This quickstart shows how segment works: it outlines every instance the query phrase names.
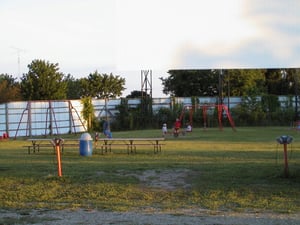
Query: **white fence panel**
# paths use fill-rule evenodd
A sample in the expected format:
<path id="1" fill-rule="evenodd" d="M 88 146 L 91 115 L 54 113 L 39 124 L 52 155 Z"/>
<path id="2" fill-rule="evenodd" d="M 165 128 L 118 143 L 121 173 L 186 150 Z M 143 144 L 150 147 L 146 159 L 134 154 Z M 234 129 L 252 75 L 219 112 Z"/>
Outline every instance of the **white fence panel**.
<path id="1" fill-rule="evenodd" d="M 8 133 L 9 137 L 20 136 L 29 136 L 55 134 L 61 134 L 82 132 L 86 131 L 86 122 L 82 117 L 83 106 L 80 100 L 62 100 L 60 101 L 33 101 L 13 102 L 2 104 L 0 104 L 0 136 L 4 133 Z M 96 117 L 114 117 L 118 112 L 117 108 L 121 103 L 121 99 L 108 99 L 107 101 L 104 99 L 93 99 L 92 103 L 94 107 Z M 154 113 L 156 112 L 161 108 L 171 108 L 173 103 L 180 104 L 184 106 L 188 106 L 192 104 L 192 98 L 152 98 L 152 108 Z M 230 97 L 229 99 L 225 97 L 223 103 L 231 108 L 229 109 L 236 107 L 241 101 L 241 97 Z M 278 96 L 282 107 L 287 107 L 287 103 L 295 106 L 295 97 L 283 96 Z M 199 104 L 216 104 L 218 99 L 214 97 L 198 97 Z M 127 99 L 129 108 L 135 108 L 142 103 L 140 99 Z"/>

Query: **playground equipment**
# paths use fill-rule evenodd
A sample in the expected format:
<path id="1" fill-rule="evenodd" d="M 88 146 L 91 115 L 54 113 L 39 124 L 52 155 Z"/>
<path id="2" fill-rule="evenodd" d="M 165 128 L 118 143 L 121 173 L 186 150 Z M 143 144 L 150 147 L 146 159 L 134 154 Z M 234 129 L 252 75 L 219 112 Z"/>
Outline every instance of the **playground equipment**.
<path id="1" fill-rule="evenodd" d="M 227 118 L 233 130 L 236 131 L 234 122 L 232 118 L 229 110 L 227 106 L 223 104 L 201 104 L 196 106 L 194 105 L 190 105 L 184 106 L 180 115 L 179 120 L 182 121 L 185 113 L 187 111 L 189 111 L 189 122 L 192 127 L 193 127 L 193 114 L 196 108 L 201 109 L 202 109 L 203 117 L 203 126 L 205 130 L 207 127 L 207 112 L 209 108 L 217 108 L 218 112 L 218 121 L 220 130 L 224 129 L 223 128 L 222 120 L 223 114 L 224 111 L 225 113 Z"/>

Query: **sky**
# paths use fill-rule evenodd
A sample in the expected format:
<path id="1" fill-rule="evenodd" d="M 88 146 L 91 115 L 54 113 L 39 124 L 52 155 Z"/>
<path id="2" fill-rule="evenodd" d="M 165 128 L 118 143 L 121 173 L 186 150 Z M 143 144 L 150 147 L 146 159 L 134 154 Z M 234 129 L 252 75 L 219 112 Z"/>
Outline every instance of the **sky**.
<path id="1" fill-rule="evenodd" d="M 246 68 L 275 68 L 300 67 L 300 0 L 294 0 L 192 0 L 1 0 L 0 5 L 0 73 L 8 74 L 18 78 L 28 71 L 27 65 L 36 59 L 40 59 L 59 64 L 60 72 L 70 74 L 76 78 L 85 77 L 96 71 L 103 73 L 111 73 L 126 79 L 126 91 L 122 94 L 125 96 L 135 90 L 141 90 L 141 70 L 152 70 L 152 79 L 153 97 L 164 97 L 160 77 L 167 78 L 169 69 L 211 69 Z"/>

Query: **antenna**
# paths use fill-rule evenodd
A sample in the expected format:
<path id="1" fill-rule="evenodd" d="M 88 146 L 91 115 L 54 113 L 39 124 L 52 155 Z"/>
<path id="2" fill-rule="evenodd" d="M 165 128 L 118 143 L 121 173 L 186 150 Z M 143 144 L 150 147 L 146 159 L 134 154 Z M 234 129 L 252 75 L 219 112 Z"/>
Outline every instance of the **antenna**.
<path id="1" fill-rule="evenodd" d="M 23 49 L 11 46 L 12 49 L 14 49 L 17 55 L 18 70 L 18 76 L 20 79 L 20 69 L 21 71 L 20 67 L 21 63 L 20 57 L 20 53 L 25 52 L 23 53 L 27 52 Z"/>

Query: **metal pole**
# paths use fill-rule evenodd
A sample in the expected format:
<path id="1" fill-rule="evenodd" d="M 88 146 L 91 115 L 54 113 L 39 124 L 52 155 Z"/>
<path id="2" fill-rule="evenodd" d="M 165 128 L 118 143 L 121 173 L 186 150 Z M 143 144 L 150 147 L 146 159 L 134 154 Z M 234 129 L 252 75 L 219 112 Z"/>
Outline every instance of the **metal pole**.
<path id="1" fill-rule="evenodd" d="M 53 122 L 53 117 L 52 113 L 54 113 L 52 107 L 51 101 L 49 99 L 48 104 L 49 112 L 49 116 L 50 122 L 49 120 L 49 125 L 48 129 L 49 127 L 50 136 L 53 135 L 53 124 L 52 126 Z"/>
<path id="2" fill-rule="evenodd" d="M 284 161 L 285 165 L 284 169 L 285 177 L 288 177 L 289 175 L 288 167 L 288 163 L 287 148 L 287 143 L 284 143 Z"/>
<path id="3" fill-rule="evenodd" d="M 295 119 L 294 119 L 296 123 L 298 120 L 298 97 L 296 92 L 295 97 Z"/>
<path id="4" fill-rule="evenodd" d="M 227 74 L 228 78 L 228 110 L 230 110 L 230 76 L 231 75 Z"/>
<path id="5" fill-rule="evenodd" d="M 28 119 L 27 123 L 29 131 L 29 136 L 32 137 L 32 113 L 31 102 L 30 100 L 27 104 L 28 110 Z M 26 132 L 27 134 L 27 131 Z"/>
<path id="6" fill-rule="evenodd" d="M 299 118 L 298 117 L 298 97 L 299 93 L 298 92 L 299 79 L 298 75 L 299 76 L 297 71 L 296 69 L 296 74 L 294 74 L 295 90 L 295 119 L 294 117 L 295 122 L 297 122 Z"/>
<path id="7" fill-rule="evenodd" d="M 108 128 L 107 126 L 108 130 L 110 130 L 110 125 L 108 115 L 108 99 L 109 98 L 105 97 L 105 115 L 107 124 Z"/>
<path id="8" fill-rule="evenodd" d="M 57 159 L 57 166 L 58 176 L 61 177 L 62 177 L 62 168 L 61 159 L 60 148 L 62 141 L 62 139 L 56 139 L 58 138 L 54 139 L 56 153 Z"/>
<path id="9" fill-rule="evenodd" d="M 71 135 L 72 133 L 73 123 L 72 108 L 70 100 L 68 100 L 68 104 L 69 116 L 69 129 Z M 75 131 L 74 131 L 75 133 L 77 132 Z"/>
<path id="10" fill-rule="evenodd" d="M 5 128 L 6 126 L 6 132 L 8 135 L 9 137 L 9 116 L 8 103 L 5 103 L 5 119 L 6 123 Z"/>
<path id="11" fill-rule="evenodd" d="M 219 100 L 218 104 L 221 104 L 222 106 L 223 102 L 223 72 L 221 68 L 219 75 Z"/>

